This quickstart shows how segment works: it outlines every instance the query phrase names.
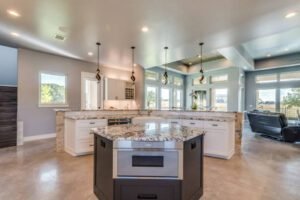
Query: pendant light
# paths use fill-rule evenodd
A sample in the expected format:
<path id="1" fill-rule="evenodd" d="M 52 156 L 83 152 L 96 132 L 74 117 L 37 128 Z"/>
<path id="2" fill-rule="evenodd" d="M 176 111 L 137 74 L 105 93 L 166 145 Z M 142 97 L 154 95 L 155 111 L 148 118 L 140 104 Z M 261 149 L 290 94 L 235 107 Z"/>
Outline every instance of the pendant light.
<path id="1" fill-rule="evenodd" d="M 100 47 L 101 43 L 99 42 L 96 43 L 97 47 L 97 56 L 98 54 L 97 61 L 97 67 L 96 74 L 96 78 L 98 81 L 99 84 L 101 80 L 100 71 Z"/>
<path id="2" fill-rule="evenodd" d="M 203 47 L 204 43 L 202 41 L 200 44 L 199 42 L 200 50 L 200 57 L 201 55 L 200 60 L 200 78 L 199 80 L 200 84 L 203 84 L 203 81 L 205 77 L 204 78 L 203 63 Z"/>
<path id="3" fill-rule="evenodd" d="M 168 84 L 168 80 L 167 65 L 167 53 L 168 47 L 164 47 L 165 53 L 165 71 L 163 75 L 163 84 L 166 85 Z"/>
<path id="4" fill-rule="evenodd" d="M 135 74 L 134 69 L 135 64 L 134 61 L 134 51 L 135 47 L 133 46 L 131 47 L 132 51 L 132 73 L 131 78 L 133 86 L 135 83 L 136 77 L 135 79 L 134 72 Z"/>

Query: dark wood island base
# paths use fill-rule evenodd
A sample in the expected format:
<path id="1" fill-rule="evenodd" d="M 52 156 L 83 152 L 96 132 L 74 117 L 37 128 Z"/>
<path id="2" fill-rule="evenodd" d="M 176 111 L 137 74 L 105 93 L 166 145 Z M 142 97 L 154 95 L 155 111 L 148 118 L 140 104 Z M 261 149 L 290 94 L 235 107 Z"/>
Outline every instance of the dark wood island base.
<path id="1" fill-rule="evenodd" d="M 94 192 L 99 200 L 147 200 L 151 199 L 158 200 L 199 200 L 203 193 L 203 134 L 191 139 L 183 142 L 183 175 L 181 180 L 177 179 L 160 178 L 113 178 L 113 141 L 105 138 L 99 135 L 95 134 L 95 138 L 94 170 Z"/>

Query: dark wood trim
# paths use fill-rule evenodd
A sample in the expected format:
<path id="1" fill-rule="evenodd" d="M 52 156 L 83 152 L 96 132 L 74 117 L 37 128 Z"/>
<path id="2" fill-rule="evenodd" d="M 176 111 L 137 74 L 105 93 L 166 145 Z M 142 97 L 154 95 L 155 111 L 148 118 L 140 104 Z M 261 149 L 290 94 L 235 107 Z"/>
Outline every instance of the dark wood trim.
<path id="1" fill-rule="evenodd" d="M 15 87 L 0 86 L 0 148 L 8 147 L 17 145 L 17 88 Z"/>

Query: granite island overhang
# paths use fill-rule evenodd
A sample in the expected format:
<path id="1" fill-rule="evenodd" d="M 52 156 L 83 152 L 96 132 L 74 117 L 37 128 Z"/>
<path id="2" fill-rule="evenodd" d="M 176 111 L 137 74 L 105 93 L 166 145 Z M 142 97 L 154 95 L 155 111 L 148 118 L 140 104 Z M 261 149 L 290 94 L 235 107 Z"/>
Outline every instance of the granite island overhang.
<path id="1" fill-rule="evenodd" d="M 190 127 L 164 122 L 150 122 L 152 123 L 108 126 L 90 129 L 94 136 L 94 192 L 99 199 L 117 200 L 124 199 L 152 199 L 175 200 L 186 200 L 199 199 L 203 193 L 203 137 L 205 133 L 202 129 Z"/>

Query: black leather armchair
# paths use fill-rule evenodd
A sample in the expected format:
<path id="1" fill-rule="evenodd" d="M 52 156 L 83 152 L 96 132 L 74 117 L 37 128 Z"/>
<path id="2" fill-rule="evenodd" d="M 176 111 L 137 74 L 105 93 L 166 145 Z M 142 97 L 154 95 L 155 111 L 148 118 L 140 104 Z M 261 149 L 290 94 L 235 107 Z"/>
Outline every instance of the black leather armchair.
<path id="1" fill-rule="evenodd" d="M 300 141 L 300 127 L 298 126 L 288 126 L 288 122 L 286 117 L 284 114 L 280 113 L 265 112 L 257 111 L 252 111 L 247 113 L 248 118 L 250 123 L 251 130 L 254 132 L 260 133 L 260 134 L 288 142 L 293 142 Z"/>

